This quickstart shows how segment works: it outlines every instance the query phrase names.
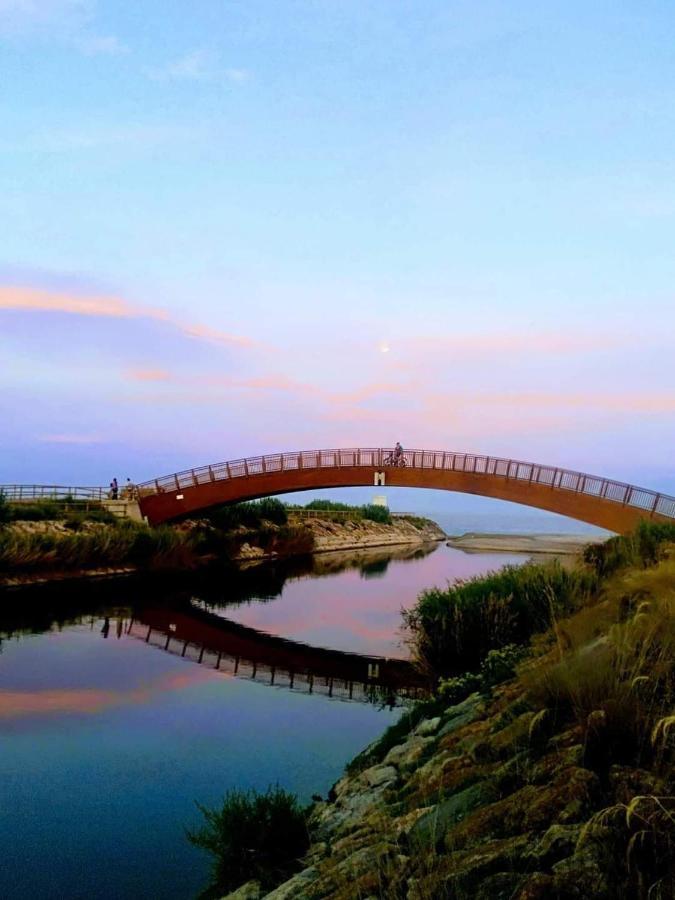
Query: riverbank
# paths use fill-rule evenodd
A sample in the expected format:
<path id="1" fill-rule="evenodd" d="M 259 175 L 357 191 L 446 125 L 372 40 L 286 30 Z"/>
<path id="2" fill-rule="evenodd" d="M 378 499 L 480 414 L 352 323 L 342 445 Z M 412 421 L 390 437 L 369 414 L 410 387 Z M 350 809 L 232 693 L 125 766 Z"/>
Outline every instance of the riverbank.
<path id="1" fill-rule="evenodd" d="M 588 545 L 604 539 L 591 535 L 583 535 L 544 533 L 514 534 L 469 532 L 458 536 L 449 537 L 447 545 L 468 552 L 521 552 L 531 554 L 564 555 L 577 555 Z"/>
<path id="2" fill-rule="evenodd" d="M 549 630 L 530 625 L 531 640 L 490 651 L 475 671 L 441 681 L 437 699 L 411 708 L 396 725 L 354 759 L 325 800 L 315 803 L 309 819 L 311 842 L 300 872 L 270 892 L 251 882 L 226 896 L 231 900 L 350 900 L 355 897 L 423 900 L 440 897 L 456 900 L 576 900 L 580 898 L 640 900 L 675 897 L 675 789 L 672 705 L 675 698 L 675 528 L 647 526 L 635 535 L 588 548 L 575 576 L 550 574 L 544 581 L 559 588 L 547 598 L 529 594 L 537 579 L 526 575 L 523 596 L 534 599 L 532 620 L 547 601 L 557 612 Z M 486 577 L 485 592 L 496 605 L 495 576 Z M 448 590 L 448 601 L 457 596 L 462 587 Z M 478 579 L 471 593 L 480 601 Z"/>
<path id="3" fill-rule="evenodd" d="M 322 554 L 399 546 L 416 546 L 445 539 L 445 533 L 429 519 L 397 518 L 388 523 L 362 519 L 334 521 L 329 518 L 301 519 L 291 514 L 285 524 L 261 519 L 254 528 L 242 524 L 226 530 L 215 526 L 205 519 L 156 528 L 125 520 L 108 522 L 78 521 L 74 524 L 58 520 L 12 522 L 0 528 L 0 587 L 11 587 L 72 579 L 103 578 L 148 571 L 181 571 L 198 568 L 217 561 L 247 566 L 266 561 L 315 554 Z"/>

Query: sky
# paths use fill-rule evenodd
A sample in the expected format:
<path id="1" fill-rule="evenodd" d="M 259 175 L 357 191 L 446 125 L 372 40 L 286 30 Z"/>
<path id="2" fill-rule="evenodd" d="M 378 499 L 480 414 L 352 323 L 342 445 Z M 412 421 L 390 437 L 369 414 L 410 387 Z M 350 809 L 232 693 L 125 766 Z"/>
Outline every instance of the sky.
<path id="1" fill-rule="evenodd" d="M 137 481 L 210 462 L 281 450 L 391 445 L 476 452 L 580 469 L 674 493 L 675 331 L 675 8 L 671 2 L 476 0 L 145 0 L 0 0 L 0 483 L 108 484 L 113 475 Z"/>

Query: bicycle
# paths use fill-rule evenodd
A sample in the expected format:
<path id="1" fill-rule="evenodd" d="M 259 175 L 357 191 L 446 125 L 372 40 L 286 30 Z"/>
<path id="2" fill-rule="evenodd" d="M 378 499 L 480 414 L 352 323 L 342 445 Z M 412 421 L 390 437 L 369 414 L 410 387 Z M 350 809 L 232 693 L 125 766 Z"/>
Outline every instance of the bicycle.
<path id="1" fill-rule="evenodd" d="M 395 453 L 391 453 L 383 459 L 381 463 L 385 466 L 405 467 L 407 464 L 405 459 L 403 455 L 397 457 L 393 454 Z"/>

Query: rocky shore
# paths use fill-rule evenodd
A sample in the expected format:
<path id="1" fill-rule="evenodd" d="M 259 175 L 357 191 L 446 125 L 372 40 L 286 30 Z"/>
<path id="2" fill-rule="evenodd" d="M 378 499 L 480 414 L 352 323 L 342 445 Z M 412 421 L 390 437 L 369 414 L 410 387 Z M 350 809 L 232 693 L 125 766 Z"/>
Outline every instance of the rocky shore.
<path id="1" fill-rule="evenodd" d="M 410 714 L 394 740 L 381 739 L 356 757 L 326 798 L 314 804 L 309 821 L 312 842 L 299 873 L 267 893 L 252 881 L 227 896 L 227 900 L 374 900 L 385 898 L 392 900 L 648 900 L 675 897 L 675 805 L 673 717 L 667 715 L 673 689 L 675 630 L 671 599 L 675 577 L 675 545 L 655 568 L 633 568 L 608 581 L 594 602 L 533 639 L 528 654 L 507 680 L 449 703 L 441 696 Z"/>
<path id="2" fill-rule="evenodd" d="M 445 532 L 435 523 L 428 519 L 413 517 L 394 517 L 390 524 L 380 523 L 364 519 L 353 521 L 332 521 L 328 519 L 311 519 L 303 524 L 312 531 L 314 539 L 314 552 L 319 553 L 375 547 L 382 547 L 435 542 L 446 539 Z"/>

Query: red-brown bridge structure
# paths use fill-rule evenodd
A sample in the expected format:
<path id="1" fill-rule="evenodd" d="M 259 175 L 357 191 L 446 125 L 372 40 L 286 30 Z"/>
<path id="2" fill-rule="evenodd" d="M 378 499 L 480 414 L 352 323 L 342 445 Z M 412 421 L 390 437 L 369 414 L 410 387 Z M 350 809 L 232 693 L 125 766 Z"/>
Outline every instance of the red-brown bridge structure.
<path id="1" fill-rule="evenodd" d="M 675 523 L 675 497 L 602 477 L 535 463 L 459 452 L 420 450 L 406 450 L 398 460 L 391 448 L 356 448 L 284 452 L 213 464 L 161 477 L 137 486 L 141 512 L 152 525 L 199 513 L 218 505 L 307 490 L 359 486 L 431 488 L 496 498 L 557 513 L 619 533 L 631 531 L 642 519 Z"/>
<path id="2" fill-rule="evenodd" d="M 309 693 L 323 694 L 334 699 L 368 702 L 385 702 L 393 706 L 405 699 L 421 699 L 430 695 L 433 682 L 423 675 L 407 660 L 364 655 L 313 646 L 264 633 L 192 605 L 183 608 L 149 607 L 135 612 L 126 633 L 163 650 L 236 677 L 260 681 L 271 686 Z"/>

